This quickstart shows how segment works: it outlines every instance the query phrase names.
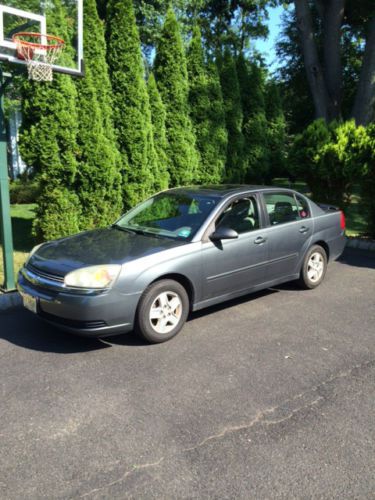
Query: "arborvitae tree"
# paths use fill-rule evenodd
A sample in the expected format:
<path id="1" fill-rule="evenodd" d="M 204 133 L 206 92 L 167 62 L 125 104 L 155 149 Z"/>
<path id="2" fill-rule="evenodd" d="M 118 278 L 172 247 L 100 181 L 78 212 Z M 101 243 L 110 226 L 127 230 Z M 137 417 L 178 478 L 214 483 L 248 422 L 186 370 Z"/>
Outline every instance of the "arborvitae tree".
<path id="1" fill-rule="evenodd" d="M 261 68 L 255 63 L 250 65 L 241 53 L 237 60 L 237 71 L 240 90 L 243 114 L 243 134 L 245 139 L 244 154 L 246 177 L 246 182 L 264 182 L 268 172 L 267 122 L 265 114 L 264 89 L 264 79 Z"/>
<path id="2" fill-rule="evenodd" d="M 286 173 L 286 166 L 285 162 L 286 152 L 286 122 L 281 99 L 278 86 L 275 81 L 271 81 L 266 84 L 265 104 L 265 108 L 267 123 L 267 133 L 268 155 L 269 171 L 268 173 L 269 179 L 279 176 L 284 176 Z"/>
<path id="3" fill-rule="evenodd" d="M 82 207 L 81 228 L 86 229 L 106 225 L 117 218 L 121 214 L 122 204 L 120 165 L 120 157 L 117 149 L 112 118 L 112 112 L 111 91 L 107 65 L 105 57 L 105 45 L 104 30 L 97 13 L 95 0 L 85 0 L 84 33 L 85 57 L 86 62 L 84 78 L 77 80 L 78 102 L 79 118 L 78 116 L 77 157 L 79 163 L 76 186 Z"/>
<path id="4" fill-rule="evenodd" d="M 172 8 L 169 8 L 157 47 L 154 70 L 158 88 L 167 112 L 166 126 L 168 143 L 169 171 L 172 186 L 189 184 L 199 179 L 198 170 L 199 156 L 196 148 L 194 132 L 189 114 L 188 95 L 189 90 L 186 58 L 182 42 L 179 26 Z"/>
<path id="5" fill-rule="evenodd" d="M 79 200 L 73 191 L 77 167 L 75 155 L 77 147 L 76 141 L 78 120 L 76 104 L 76 88 L 70 76 L 60 75 L 55 75 L 53 82 L 34 82 L 25 80 L 22 86 L 22 102 L 23 122 L 19 140 L 21 154 L 28 167 L 32 169 L 40 181 L 41 189 L 38 201 L 37 217 L 34 221 L 34 232 L 39 240 L 56 238 L 68 235 L 78 231 L 80 211 Z M 66 39 L 67 31 L 65 16 L 60 1 L 55 0 L 49 28 Z M 69 58 L 71 54 L 67 53 L 63 56 L 62 65 Z"/>
<path id="6" fill-rule="evenodd" d="M 169 181 L 167 147 L 168 149 L 168 144 L 166 134 L 166 110 L 159 93 L 154 75 L 151 73 L 148 79 L 148 92 L 150 103 L 154 143 L 158 159 L 159 175 L 157 179 L 155 179 L 155 188 L 159 190 L 167 189 Z"/>
<path id="7" fill-rule="evenodd" d="M 144 74 L 144 68 L 141 51 L 139 36 L 134 13 L 132 0 L 110 0 L 107 7 L 107 28 L 108 62 L 113 92 L 114 116 L 115 127 L 117 134 L 118 146 L 122 157 L 123 171 L 123 196 L 125 208 L 129 208 L 144 199 L 154 191 L 158 174 L 157 157 L 154 146 L 153 140 L 150 107 Z"/>
<path id="8" fill-rule="evenodd" d="M 228 133 L 228 142 L 226 168 L 226 180 L 232 182 L 244 182 L 246 173 L 245 169 L 244 154 L 244 137 L 242 132 L 243 120 L 243 116 L 240 91 L 235 61 L 229 49 L 225 49 L 223 57 L 219 56 L 218 60 L 224 104 L 226 125 Z"/>
<path id="9" fill-rule="evenodd" d="M 216 65 L 206 66 L 199 26 L 195 26 L 188 53 L 189 93 L 190 114 L 193 124 L 196 137 L 196 143 L 201 159 L 201 165 L 199 173 L 199 182 L 204 183 L 217 183 L 223 180 L 226 157 L 227 142 L 228 138 L 225 123 L 224 105 Z"/>

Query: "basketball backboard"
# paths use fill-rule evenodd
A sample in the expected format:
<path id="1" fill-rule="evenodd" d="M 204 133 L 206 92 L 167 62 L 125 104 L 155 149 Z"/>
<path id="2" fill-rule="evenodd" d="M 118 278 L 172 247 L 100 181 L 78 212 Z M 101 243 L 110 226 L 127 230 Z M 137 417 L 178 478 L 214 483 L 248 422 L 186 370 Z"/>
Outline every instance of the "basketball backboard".
<path id="1" fill-rule="evenodd" d="M 81 76 L 83 72 L 83 0 L 4 0 L 0 1 L 0 61 L 5 61 L 19 65 L 25 65 L 26 61 L 18 58 L 16 52 L 16 46 L 12 39 L 13 35 L 20 32 L 32 32 L 44 35 L 54 35 L 65 40 L 65 48 L 59 59 L 55 61 L 52 67 L 54 72 Z"/>

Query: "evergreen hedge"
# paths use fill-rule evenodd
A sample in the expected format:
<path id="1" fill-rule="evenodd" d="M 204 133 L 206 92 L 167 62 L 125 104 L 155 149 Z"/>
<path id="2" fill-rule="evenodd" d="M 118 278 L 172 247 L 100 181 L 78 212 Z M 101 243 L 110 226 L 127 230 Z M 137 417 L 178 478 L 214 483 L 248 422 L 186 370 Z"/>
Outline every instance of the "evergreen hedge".
<path id="1" fill-rule="evenodd" d="M 108 225 L 121 215 L 122 206 L 120 163 L 121 159 L 116 144 L 112 116 L 112 109 L 111 90 L 105 52 L 105 40 L 103 27 L 99 20 L 95 0 L 85 0 L 84 33 L 85 57 L 85 77 L 76 81 L 78 96 L 77 104 L 79 111 L 78 122 L 77 151 L 78 167 L 76 179 L 76 188 L 82 207 L 81 228 L 86 229 Z"/>
<path id="2" fill-rule="evenodd" d="M 237 71 L 240 91 L 243 116 L 243 125 L 242 129 L 244 137 L 244 160 L 245 180 L 248 182 L 255 182 L 260 183 L 264 182 L 268 172 L 267 122 L 265 114 L 264 89 L 264 78 L 262 69 L 255 63 L 250 64 L 241 53 L 237 59 Z"/>
<path id="3" fill-rule="evenodd" d="M 148 79 L 148 86 L 147 86 L 150 103 L 151 115 L 154 143 L 158 161 L 159 174 L 155 180 L 155 188 L 157 191 L 167 189 L 169 182 L 169 177 L 168 170 L 172 167 L 168 165 L 168 157 L 167 155 L 168 145 L 166 133 L 166 111 L 158 90 L 154 75 L 152 72 Z"/>
<path id="4" fill-rule="evenodd" d="M 235 61 L 229 49 L 226 48 L 223 55 L 218 57 L 218 61 L 221 84 L 224 102 L 225 118 L 228 135 L 228 141 L 226 167 L 226 181 L 238 183 L 244 182 L 246 174 L 245 151 L 245 143 L 242 130 L 243 126 L 243 115 L 240 91 L 236 65 Z"/>
<path id="5" fill-rule="evenodd" d="M 282 104 L 281 98 L 278 86 L 276 82 L 271 80 L 266 84 L 265 97 L 265 108 L 267 123 L 267 127 L 268 165 L 268 180 L 272 180 L 273 177 L 283 177 L 287 176 L 287 165 L 286 161 L 287 147 L 287 126 Z"/>
<path id="6" fill-rule="evenodd" d="M 227 143 L 228 139 L 225 122 L 224 104 L 216 65 L 207 65 L 205 60 L 201 37 L 201 32 L 198 26 L 195 26 L 188 52 L 189 98 L 190 115 L 192 120 L 196 137 L 196 143 L 201 159 L 198 178 L 200 183 L 219 183 L 224 177 Z"/>
<path id="7" fill-rule="evenodd" d="M 179 25 L 172 8 L 169 7 L 157 46 L 154 68 L 155 77 L 160 94 L 166 110 L 166 125 L 168 145 L 167 151 L 170 180 L 172 186 L 191 184 L 199 179 L 199 157 L 196 147 L 196 141 L 189 113 L 188 95 L 189 91 L 186 57 L 181 37 Z"/>
<path id="8" fill-rule="evenodd" d="M 134 12 L 132 0 L 110 0 L 107 6 L 107 42 L 109 71 L 113 92 L 114 118 L 118 146 L 122 157 L 123 195 L 124 207 L 130 208 L 154 192 L 159 173 L 156 153 L 153 140 L 150 107 L 144 75 L 145 71 L 141 52 L 139 35 Z"/>

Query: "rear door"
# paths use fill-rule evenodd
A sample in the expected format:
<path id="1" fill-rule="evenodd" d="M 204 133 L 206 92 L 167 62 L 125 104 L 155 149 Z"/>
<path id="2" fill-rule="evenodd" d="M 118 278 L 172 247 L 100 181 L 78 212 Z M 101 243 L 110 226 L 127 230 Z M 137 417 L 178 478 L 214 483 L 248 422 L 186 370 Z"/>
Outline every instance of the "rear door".
<path id="1" fill-rule="evenodd" d="M 202 243 L 203 293 L 205 299 L 226 295 L 235 292 L 248 289 L 265 281 L 265 264 L 267 260 L 267 243 L 263 236 L 261 217 L 261 212 L 257 195 L 250 195 L 230 202 L 226 205 L 213 223 Z M 229 227 L 238 233 L 238 239 L 216 241 L 211 241 L 207 236 L 220 226 Z"/>
<path id="2" fill-rule="evenodd" d="M 265 235 L 267 239 L 268 249 L 268 262 L 266 274 L 267 281 L 271 281 L 287 277 L 297 273 L 301 256 L 307 249 L 313 233 L 313 220 L 311 217 L 308 203 L 303 197 L 290 192 L 281 192 L 272 191 L 268 192 L 263 192 L 262 197 L 268 226 Z"/>

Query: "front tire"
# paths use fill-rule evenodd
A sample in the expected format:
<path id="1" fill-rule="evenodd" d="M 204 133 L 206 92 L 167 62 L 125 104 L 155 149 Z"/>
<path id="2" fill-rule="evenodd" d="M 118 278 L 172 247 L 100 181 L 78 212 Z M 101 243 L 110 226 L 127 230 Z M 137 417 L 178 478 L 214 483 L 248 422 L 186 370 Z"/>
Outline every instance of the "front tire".
<path id="1" fill-rule="evenodd" d="M 145 291 L 140 300 L 137 313 L 136 324 L 136 331 L 146 340 L 151 343 L 159 343 L 164 342 L 172 338 L 179 333 L 186 321 L 189 311 L 189 299 L 185 288 L 179 283 L 173 280 L 167 280 L 158 281 L 150 285 Z"/>
<path id="2" fill-rule="evenodd" d="M 305 257 L 301 271 L 299 281 L 300 286 L 305 289 L 313 289 L 320 285 L 324 278 L 327 268 L 327 255 L 324 249 L 319 245 L 315 245 L 310 248 Z"/>

